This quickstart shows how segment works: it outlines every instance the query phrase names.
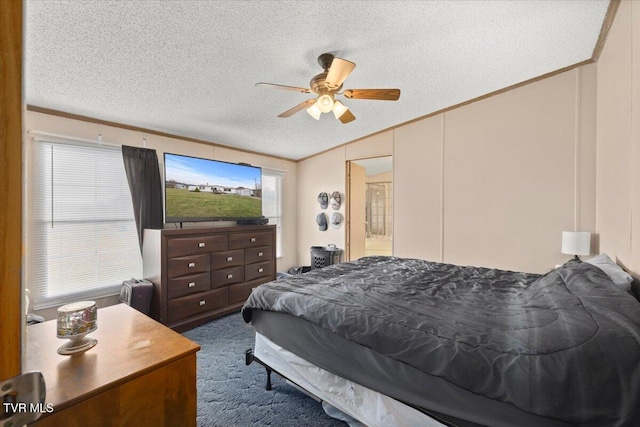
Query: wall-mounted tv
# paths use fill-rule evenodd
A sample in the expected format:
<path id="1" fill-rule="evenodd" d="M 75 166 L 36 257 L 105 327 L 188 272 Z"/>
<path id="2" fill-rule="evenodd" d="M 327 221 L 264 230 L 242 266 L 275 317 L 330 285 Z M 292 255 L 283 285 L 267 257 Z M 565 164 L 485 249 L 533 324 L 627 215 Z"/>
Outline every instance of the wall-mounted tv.
<path id="1" fill-rule="evenodd" d="M 262 216 L 261 168 L 243 164 L 238 164 L 168 153 L 164 153 L 165 202 L 165 222 L 187 222 L 258 219 Z"/>

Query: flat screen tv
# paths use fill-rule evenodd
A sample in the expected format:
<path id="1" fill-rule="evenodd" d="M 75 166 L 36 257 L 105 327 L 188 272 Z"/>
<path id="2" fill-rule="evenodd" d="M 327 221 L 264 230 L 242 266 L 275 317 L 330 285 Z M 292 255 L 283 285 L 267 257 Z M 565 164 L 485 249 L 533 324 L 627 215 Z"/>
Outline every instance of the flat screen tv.
<path id="1" fill-rule="evenodd" d="M 164 153 L 165 200 L 165 222 L 191 222 L 229 220 L 247 220 L 260 218 L 262 214 L 261 168 L 243 164 L 238 164 L 168 153 Z"/>

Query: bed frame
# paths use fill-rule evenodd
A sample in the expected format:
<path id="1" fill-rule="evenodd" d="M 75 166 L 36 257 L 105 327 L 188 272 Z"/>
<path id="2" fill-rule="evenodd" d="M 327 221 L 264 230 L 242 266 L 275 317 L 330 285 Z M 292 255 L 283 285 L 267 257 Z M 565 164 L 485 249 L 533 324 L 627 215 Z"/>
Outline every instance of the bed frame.
<path id="1" fill-rule="evenodd" d="M 296 365 L 304 364 L 316 371 L 321 371 L 323 375 L 338 379 L 348 385 L 342 388 L 340 393 L 351 394 L 365 390 L 359 397 L 366 403 L 359 404 L 360 408 L 375 408 L 372 413 L 381 413 L 379 403 L 382 399 L 390 406 L 382 406 L 383 409 L 388 409 L 390 413 L 384 415 L 399 422 L 398 426 L 425 427 L 482 427 L 478 425 L 461 420 L 446 420 L 439 414 L 435 414 L 389 397 L 373 390 L 369 390 L 364 387 L 329 372 L 312 364 L 272 342 L 262 335 L 261 340 L 269 342 L 272 346 L 290 354 L 290 357 L 296 357 Z M 292 375 L 273 368 L 270 362 L 266 362 L 254 354 L 254 349 L 250 348 L 245 351 L 245 365 L 249 366 L 253 361 L 264 367 L 267 375 L 265 390 L 272 390 L 271 374 L 275 373 L 292 385 L 318 402 L 325 402 L 347 417 L 371 425 L 375 425 L 375 415 L 364 415 L 356 410 L 350 410 L 348 405 L 338 401 L 329 392 L 325 393 L 322 387 L 314 387 L 313 391 L 302 383 L 312 384 L 306 379 L 294 378 L 297 374 L 291 370 Z M 390 421 L 386 419 L 381 422 L 386 424 Z M 362 411 L 367 414 L 367 409 Z M 337 389 L 333 385 L 331 389 Z M 256 338 L 256 348 L 258 343 Z"/>

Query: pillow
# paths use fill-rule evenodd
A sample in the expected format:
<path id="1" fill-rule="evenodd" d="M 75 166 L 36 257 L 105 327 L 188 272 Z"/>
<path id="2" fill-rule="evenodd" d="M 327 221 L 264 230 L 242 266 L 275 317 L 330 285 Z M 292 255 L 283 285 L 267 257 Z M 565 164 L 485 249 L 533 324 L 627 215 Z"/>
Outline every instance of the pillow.
<path id="1" fill-rule="evenodd" d="M 614 284 L 633 295 L 630 284 L 633 280 L 632 276 L 627 273 L 619 266 L 609 258 L 607 254 L 601 254 L 584 262 L 597 266 L 608 275 Z"/>

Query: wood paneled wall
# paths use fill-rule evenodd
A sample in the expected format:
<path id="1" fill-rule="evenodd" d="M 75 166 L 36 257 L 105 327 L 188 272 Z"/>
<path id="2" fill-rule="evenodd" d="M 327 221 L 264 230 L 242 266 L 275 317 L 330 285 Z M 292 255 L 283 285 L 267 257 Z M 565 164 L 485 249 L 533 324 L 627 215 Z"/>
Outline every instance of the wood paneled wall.
<path id="1" fill-rule="evenodd" d="M 459 264 L 468 264 L 542 273 L 571 258 L 560 253 L 561 231 L 577 229 L 595 232 L 595 144 L 596 86 L 595 65 L 589 64 L 419 120 L 307 159 L 299 163 L 299 179 L 298 252 L 300 265 L 306 265 L 309 245 L 344 242 L 342 232 L 318 232 L 311 222 L 319 210 L 315 202 L 317 192 L 330 186 L 344 185 L 338 172 L 349 159 L 393 155 L 394 211 L 393 247 L 395 255 Z"/>
<path id="2" fill-rule="evenodd" d="M 622 1 L 597 64 L 597 230 L 599 238 L 599 249 L 631 271 L 636 277 L 640 277 L 640 3 L 633 1 Z"/>

